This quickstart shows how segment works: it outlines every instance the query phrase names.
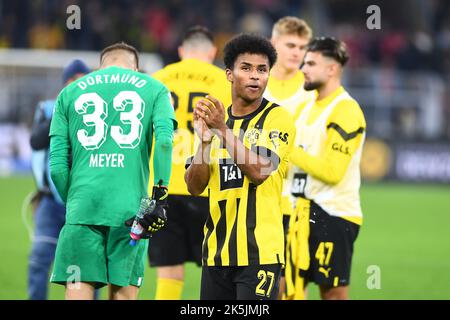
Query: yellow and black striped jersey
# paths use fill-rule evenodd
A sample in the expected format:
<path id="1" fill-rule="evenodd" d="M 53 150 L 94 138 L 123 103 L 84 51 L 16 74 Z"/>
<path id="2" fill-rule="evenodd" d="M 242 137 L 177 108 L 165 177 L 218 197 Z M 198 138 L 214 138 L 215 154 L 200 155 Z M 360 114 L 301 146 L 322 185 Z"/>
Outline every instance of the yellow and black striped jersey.
<path id="1" fill-rule="evenodd" d="M 209 94 L 219 100 L 226 106 L 231 105 L 231 88 L 230 83 L 226 78 L 225 71 L 209 63 L 196 59 L 186 59 L 169 65 L 153 74 L 153 77 L 165 84 L 171 92 L 175 112 L 175 116 L 178 122 L 178 128 L 174 134 L 174 141 L 172 159 L 172 172 L 169 187 L 170 194 L 179 195 L 190 195 L 184 180 L 185 166 L 186 159 L 193 153 L 194 147 L 193 109 L 197 100 Z M 150 177 L 149 193 L 151 191 L 154 179 Z M 201 196 L 207 196 L 206 191 Z"/>
<path id="2" fill-rule="evenodd" d="M 218 138 L 214 137 L 211 147 L 210 178 L 208 186 L 210 198 L 210 213 L 204 228 L 205 236 L 203 244 L 203 264 L 209 266 L 239 266 L 284 263 L 284 238 L 281 207 L 281 197 L 283 178 L 287 170 L 289 155 L 291 151 L 296 132 L 292 116 L 283 108 L 263 98 L 261 105 L 251 114 L 241 117 L 236 117 L 232 115 L 230 106 L 227 113 L 227 125 L 246 147 L 262 155 L 268 156 L 277 167 L 262 184 L 256 186 L 244 175 L 233 161 L 228 152 L 221 144 Z"/>

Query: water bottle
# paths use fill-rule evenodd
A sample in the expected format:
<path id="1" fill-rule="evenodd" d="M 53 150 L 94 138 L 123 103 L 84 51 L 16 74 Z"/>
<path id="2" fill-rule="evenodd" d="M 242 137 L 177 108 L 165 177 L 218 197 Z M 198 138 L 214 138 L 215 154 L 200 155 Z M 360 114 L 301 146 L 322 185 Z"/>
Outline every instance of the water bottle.
<path id="1" fill-rule="evenodd" d="M 149 212 L 153 211 L 156 204 L 156 200 L 150 200 L 150 199 L 146 197 L 141 199 L 140 206 L 132 225 L 130 233 L 131 241 L 130 239 L 130 244 L 131 246 L 135 246 L 138 240 L 140 239 L 142 234 L 144 230 L 142 226 L 140 225 L 138 221 L 143 218 L 144 215 L 148 212 Z"/>

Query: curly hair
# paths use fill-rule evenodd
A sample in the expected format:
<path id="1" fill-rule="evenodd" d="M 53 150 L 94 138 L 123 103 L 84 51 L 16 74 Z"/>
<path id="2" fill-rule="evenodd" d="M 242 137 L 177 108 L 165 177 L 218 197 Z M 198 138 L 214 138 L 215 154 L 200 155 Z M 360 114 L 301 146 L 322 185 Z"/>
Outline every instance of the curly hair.
<path id="1" fill-rule="evenodd" d="M 232 39 L 225 45 L 224 52 L 224 61 L 226 68 L 233 69 L 235 61 L 239 55 L 247 53 L 251 54 L 255 54 L 267 56 L 269 63 L 270 69 L 275 63 L 277 58 L 277 54 L 275 49 L 269 40 L 261 36 L 254 34 L 240 34 Z"/>

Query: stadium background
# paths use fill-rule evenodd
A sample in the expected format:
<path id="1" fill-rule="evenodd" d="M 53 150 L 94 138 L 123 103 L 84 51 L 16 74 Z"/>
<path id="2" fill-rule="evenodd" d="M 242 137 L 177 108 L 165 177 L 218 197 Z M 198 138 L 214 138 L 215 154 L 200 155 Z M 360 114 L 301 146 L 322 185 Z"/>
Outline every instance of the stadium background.
<path id="1" fill-rule="evenodd" d="M 126 0 L 116 1 L 0 0 L 0 198 L 0 299 L 26 299 L 27 259 L 31 245 L 29 231 L 32 220 L 30 209 L 22 208 L 26 196 L 35 189 L 31 174 L 29 136 L 34 107 L 39 100 L 55 97 L 60 89 L 62 67 L 73 58 L 83 57 L 91 67 L 97 67 L 99 50 L 113 42 L 124 40 L 136 46 L 143 53 L 141 70 L 150 73 L 177 59 L 176 49 L 183 30 L 194 24 L 204 24 L 213 31 L 219 48 L 233 35 L 241 31 L 256 32 L 269 36 L 273 22 L 285 15 L 296 15 L 306 20 L 312 27 L 315 35 L 333 35 L 345 41 L 349 47 L 351 59 L 344 78 L 344 85 L 362 106 L 367 122 L 367 140 L 362 163 L 363 184 L 361 190 L 364 224 L 356 243 L 350 295 L 354 299 L 450 299 L 450 293 L 450 44 L 450 3 L 445 0 L 354 1 L 334 0 L 248 0 L 206 1 L 194 0 L 136 1 Z M 198 299 L 200 272 L 196 266 L 188 264 L 185 299 Z M 66 25 L 68 5 L 77 4 L 81 10 L 81 30 L 69 30 Z M 147 268 L 145 283 L 140 295 L 141 299 L 153 298 L 155 288 L 155 270 Z M 381 16 L 381 29 L 369 30 L 366 23 L 371 14 L 366 12 L 368 5 L 379 5 Z M 50 299 L 63 299 L 63 288 L 51 285 Z M 310 298 L 318 299 L 317 289 L 311 287 Z M 223 67 L 220 54 L 215 63 Z"/>

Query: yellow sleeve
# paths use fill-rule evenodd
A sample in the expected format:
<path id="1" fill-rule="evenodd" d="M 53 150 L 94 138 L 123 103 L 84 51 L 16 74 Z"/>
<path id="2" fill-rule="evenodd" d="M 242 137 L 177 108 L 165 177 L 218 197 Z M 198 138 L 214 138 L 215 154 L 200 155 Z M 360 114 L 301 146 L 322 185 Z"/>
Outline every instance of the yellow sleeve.
<path id="1" fill-rule="evenodd" d="M 290 161 L 307 173 L 324 182 L 333 185 L 339 183 L 345 175 L 348 166 L 354 154 L 360 145 L 366 125 L 362 112 L 358 104 L 354 101 L 343 101 L 338 105 L 330 116 L 327 123 L 327 139 L 323 149 L 319 155 L 315 156 L 308 154 L 305 150 L 300 147 L 294 147 L 290 157 Z"/>
<path id="2" fill-rule="evenodd" d="M 289 156 L 292 150 L 295 139 L 296 129 L 292 117 L 288 111 L 281 107 L 277 107 L 270 112 L 265 122 L 261 131 L 261 137 L 252 149 L 256 147 L 255 151 L 259 154 L 271 159 L 276 168 L 284 158 Z"/>

